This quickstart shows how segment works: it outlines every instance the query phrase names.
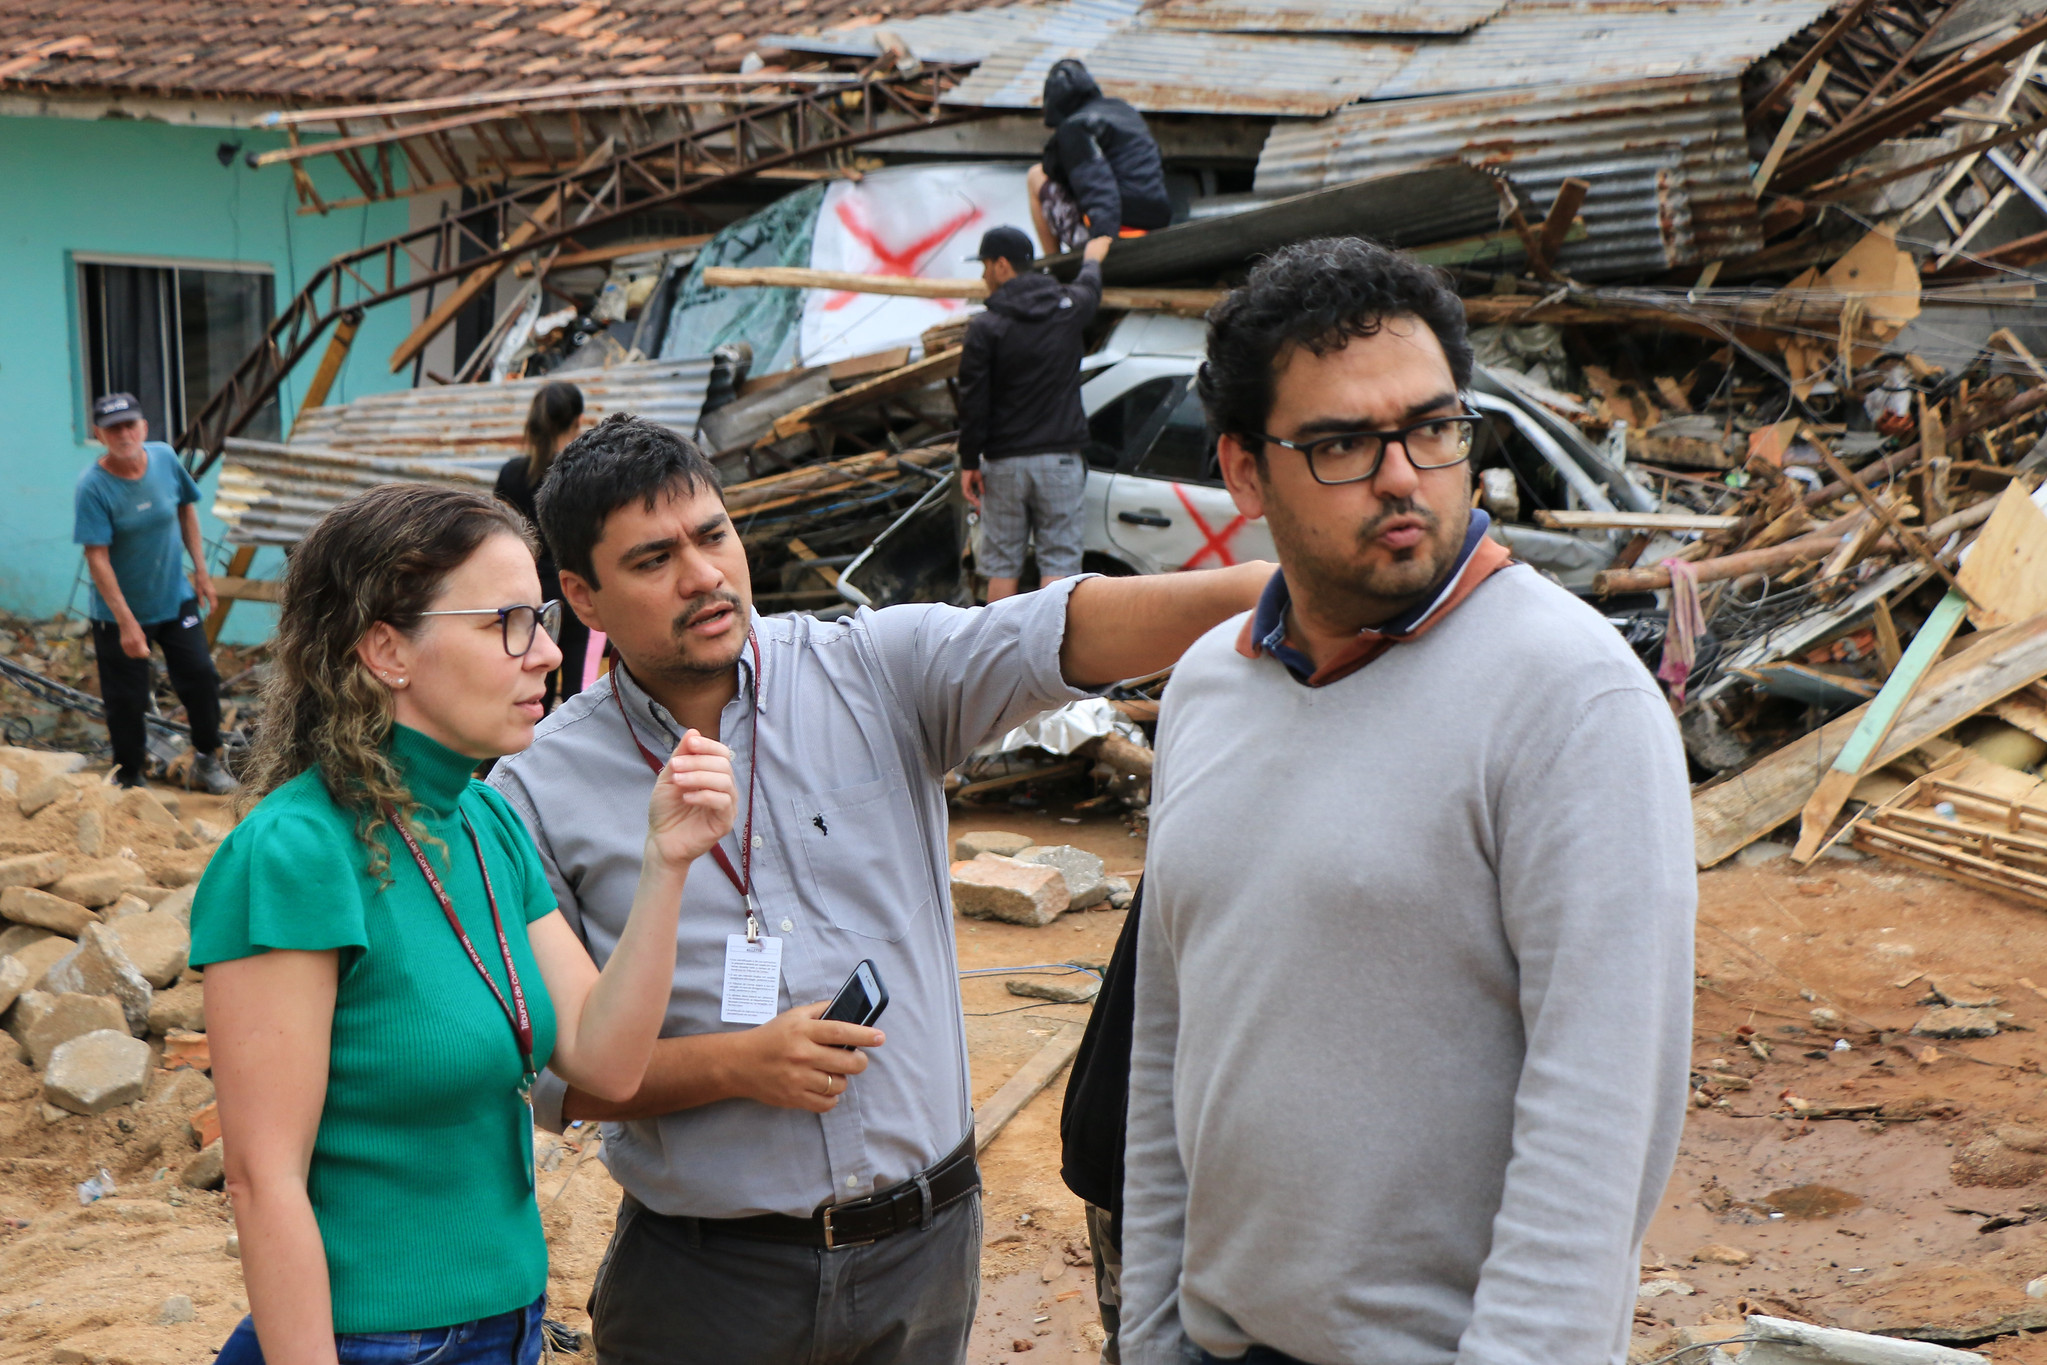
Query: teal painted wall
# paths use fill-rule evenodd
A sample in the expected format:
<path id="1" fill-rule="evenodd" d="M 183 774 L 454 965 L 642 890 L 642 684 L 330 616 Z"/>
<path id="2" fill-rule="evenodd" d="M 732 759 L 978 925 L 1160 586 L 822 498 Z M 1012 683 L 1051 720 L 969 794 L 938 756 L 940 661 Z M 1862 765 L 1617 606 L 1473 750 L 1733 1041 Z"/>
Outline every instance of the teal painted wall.
<path id="1" fill-rule="evenodd" d="M 215 154 L 221 142 L 241 142 L 244 153 L 282 145 L 282 137 L 243 130 L 179 127 L 151 121 L 0 117 L 0 444 L 0 611 L 41 617 L 71 605 L 81 559 L 70 538 L 75 477 L 102 449 L 89 439 L 87 380 L 77 314 L 76 252 L 268 263 L 274 272 L 276 305 L 282 308 L 304 280 L 337 253 L 405 231 L 408 211 L 403 201 L 301 216 L 286 167 L 250 170 L 239 155 L 225 168 Z M 410 374 L 389 374 L 388 357 L 410 329 L 410 309 L 402 299 L 368 313 L 329 403 L 406 385 Z M 244 641 L 264 638 L 275 619 L 271 607 L 237 602 L 224 638 Z M 287 381 L 281 404 L 286 431 L 320 354 L 318 347 Z M 335 166 L 316 163 L 313 178 L 323 197 L 352 197 L 355 188 Z M 223 531 L 210 512 L 215 473 L 203 481 L 202 522 L 210 542 Z M 278 550 L 260 551 L 254 573 L 271 577 L 281 561 Z M 173 440 L 176 433 L 151 432 L 152 439 Z"/>

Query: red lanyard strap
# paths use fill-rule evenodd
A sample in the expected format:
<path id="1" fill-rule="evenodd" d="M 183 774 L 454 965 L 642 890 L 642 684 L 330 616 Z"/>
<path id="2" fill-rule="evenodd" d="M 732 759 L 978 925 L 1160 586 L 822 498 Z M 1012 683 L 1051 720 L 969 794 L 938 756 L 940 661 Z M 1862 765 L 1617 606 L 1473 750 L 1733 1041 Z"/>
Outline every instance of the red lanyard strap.
<path id="1" fill-rule="evenodd" d="M 753 846 L 753 823 L 759 761 L 758 736 L 759 705 L 753 705 L 750 729 L 749 798 L 741 846 L 741 867 L 737 870 L 721 845 L 714 845 L 711 852 L 719 867 L 747 902 L 749 921 L 749 938 L 755 938 L 751 890 L 751 854 Z M 650 770 L 659 775 L 664 766 L 663 760 L 641 741 L 625 709 L 618 681 L 613 679 L 612 694 L 628 733 Z M 760 668 L 760 653 L 755 635 L 749 631 L 748 644 L 753 654 L 756 692 L 759 686 Z"/>
<path id="2" fill-rule="evenodd" d="M 511 992 L 510 1003 L 490 975 L 476 947 L 464 929 L 444 887 L 415 838 L 392 806 L 385 804 L 386 817 L 407 846 L 464 950 L 505 1014 L 521 1056 L 523 1073 L 533 1075 L 533 1027 L 478 837 L 465 815 L 461 820 L 476 855 Z"/>

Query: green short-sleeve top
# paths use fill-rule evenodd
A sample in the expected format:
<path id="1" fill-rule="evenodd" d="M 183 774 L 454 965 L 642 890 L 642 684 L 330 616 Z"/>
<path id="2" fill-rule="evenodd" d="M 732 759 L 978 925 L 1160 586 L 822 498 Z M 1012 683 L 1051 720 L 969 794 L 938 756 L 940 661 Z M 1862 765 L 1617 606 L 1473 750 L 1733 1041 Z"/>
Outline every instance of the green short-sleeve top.
<path id="1" fill-rule="evenodd" d="M 417 1330 L 461 1323 L 526 1306 L 546 1288 L 547 1254 L 531 1184 L 532 1122 L 520 1093 L 522 1063 L 506 1016 L 461 946 L 405 844 L 388 827 L 377 832 L 389 855 L 388 880 L 372 877 L 354 813 L 335 805 L 316 771 L 305 772 L 264 798 L 219 847 L 198 889 L 191 913 L 192 961 L 201 966 L 275 950 L 339 950 L 340 966 L 325 1099 L 307 1185 L 325 1247 L 337 1333 Z M 474 761 L 404 727 L 396 727 L 389 747 L 433 839 L 420 840 L 498 989 L 511 998 L 475 852 L 462 826 L 465 817 L 480 842 L 533 1025 L 535 1067 L 546 1065 L 555 1042 L 556 1018 L 529 946 L 526 926 L 557 907 L 527 830 L 496 793 L 472 779 Z"/>

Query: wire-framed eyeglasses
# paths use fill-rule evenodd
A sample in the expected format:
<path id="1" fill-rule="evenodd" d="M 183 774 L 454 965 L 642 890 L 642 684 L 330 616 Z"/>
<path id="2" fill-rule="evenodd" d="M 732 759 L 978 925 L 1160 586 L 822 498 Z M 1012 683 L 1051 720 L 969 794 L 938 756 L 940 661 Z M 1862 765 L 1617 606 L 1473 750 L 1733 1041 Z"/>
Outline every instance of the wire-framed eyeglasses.
<path id="1" fill-rule="evenodd" d="M 523 657 L 529 652 L 540 629 L 544 629 L 551 640 L 559 640 L 563 606 L 559 600 L 551 600 L 539 606 L 521 604 L 492 608 L 428 611 L 419 613 L 422 617 L 476 615 L 495 615 L 499 620 L 505 652 L 513 658 Z"/>
<path id="2" fill-rule="evenodd" d="M 1455 466 L 1470 457 L 1482 417 L 1468 414 L 1432 417 L 1396 430 L 1341 432 L 1296 442 L 1258 433 L 1257 439 L 1304 454 L 1312 477 L 1326 486 L 1370 480 L 1379 472 L 1387 446 L 1398 443 L 1416 469 L 1430 470 Z"/>

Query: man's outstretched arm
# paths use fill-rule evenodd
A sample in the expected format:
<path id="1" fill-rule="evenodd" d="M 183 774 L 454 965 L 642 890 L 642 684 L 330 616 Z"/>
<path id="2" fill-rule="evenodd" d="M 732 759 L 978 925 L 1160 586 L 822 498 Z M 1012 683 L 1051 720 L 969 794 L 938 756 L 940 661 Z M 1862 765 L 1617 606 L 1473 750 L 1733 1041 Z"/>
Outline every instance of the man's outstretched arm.
<path id="1" fill-rule="evenodd" d="M 1277 565 L 1254 560 L 1231 568 L 1142 576 L 1089 578 L 1075 585 L 1069 602 L 1060 660 L 1063 678 L 1075 687 L 1094 687 L 1151 673 L 1175 663 L 1193 642 L 1225 619 L 1253 609 Z"/>

